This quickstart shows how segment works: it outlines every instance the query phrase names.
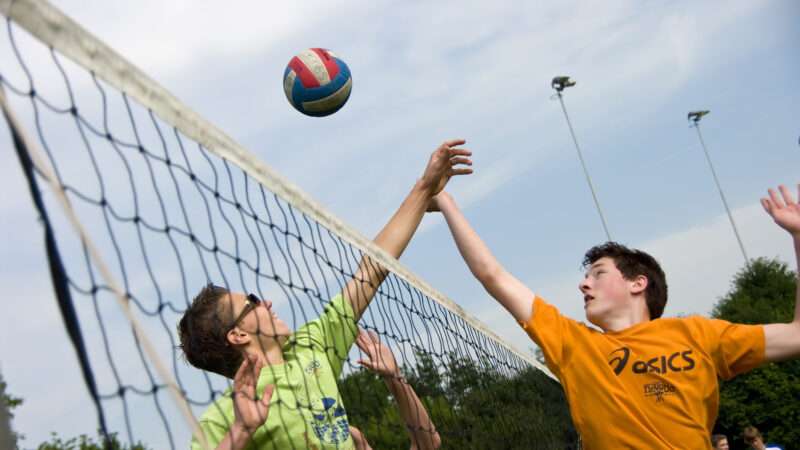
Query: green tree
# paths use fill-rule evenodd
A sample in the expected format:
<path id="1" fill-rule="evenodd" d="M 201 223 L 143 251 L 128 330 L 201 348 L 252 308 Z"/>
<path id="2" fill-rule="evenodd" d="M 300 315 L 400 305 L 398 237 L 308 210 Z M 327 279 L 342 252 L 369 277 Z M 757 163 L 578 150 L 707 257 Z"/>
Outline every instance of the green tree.
<path id="1" fill-rule="evenodd" d="M 404 375 L 425 405 L 442 439 L 442 449 L 525 449 L 529 448 L 558 449 L 576 448 L 578 437 L 573 427 L 561 386 L 534 368 L 518 372 L 506 373 L 485 361 L 476 361 L 451 354 L 437 363 L 430 355 L 417 354 L 415 367 L 403 367 Z M 342 378 L 340 387 L 351 425 L 360 428 L 374 449 L 408 449 L 410 444 L 396 405 L 381 381 L 369 372 L 359 371 Z"/>
<path id="2" fill-rule="evenodd" d="M 12 431 L 11 424 L 11 420 L 14 417 L 13 410 L 21 405 L 23 402 L 22 398 L 15 397 L 7 392 L 7 384 L 0 374 L 0 401 L 2 401 L 2 405 L 0 405 L 0 446 L 7 448 L 16 449 L 19 441 L 24 437 Z"/>
<path id="3" fill-rule="evenodd" d="M 40 444 L 37 450 L 149 450 L 143 444 L 137 443 L 132 446 L 128 446 L 120 443 L 115 433 L 110 433 L 108 446 L 103 446 L 103 441 L 101 437 L 96 441 L 92 438 L 86 435 L 81 435 L 77 437 L 64 440 L 53 433 L 50 441 Z"/>
<path id="4" fill-rule="evenodd" d="M 800 398 L 800 359 L 779 363 L 769 364 L 721 384 L 720 397 L 720 414 L 715 430 L 728 436 L 735 448 L 745 448 L 741 438 L 741 432 L 745 426 L 752 425 L 761 430 L 767 440 L 781 444 L 786 448 L 800 448 L 800 408 L 797 403 Z M 776 260 L 760 258 L 752 261 L 734 276 L 731 289 L 714 307 L 711 316 L 737 323 L 758 324 L 791 321 L 794 314 L 796 290 L 796 275 L 786 264 Z"/>
<path id="5" fill-rule="evenodd" d="M 97 441 L 87 435 L 83 435 L 65 440 L 53 433 L 51 433 L 51 439 L 47 442 L 41 443 L 36 450 L 148 450 L 148 448 L 141 443 L 137 443 L 132 446 L 128 446 L 121 443 L 118 439 L 116 433 L 110 433 L 108 446 L 103 446 L 103 442 L 102 438 L 97 438 Z M 23 399 L 12 395 L 7 392 L 7 385 L 0 374 L 0 398 L 7 409 L 8 419 L 14 418 L 13 410 L 19 407 L 23 404 Z M 23 436 L 10 431 L 10 424 L 8 430 L 10 433 L 11 440 L 8 448 L 17 449 L 19 444 L 18 440 L 23 440 Z M 0 444 L 9 445 L 4 441 L 0 440 Z M 3 450 L 8 447 L 0 446 Z"/>

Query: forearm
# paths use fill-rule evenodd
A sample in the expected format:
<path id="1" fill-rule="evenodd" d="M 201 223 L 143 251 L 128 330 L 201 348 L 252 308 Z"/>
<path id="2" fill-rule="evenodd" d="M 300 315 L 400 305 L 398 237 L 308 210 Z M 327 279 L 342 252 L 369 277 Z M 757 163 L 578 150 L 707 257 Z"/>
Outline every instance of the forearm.
<path id="1" fill-rule="evenodd" d="M 800 358 L 800 278 L 796 278 L 796 290 L 794 314 L 791 323 L 775 323 L 764 325 L 765 343 L 765 362 L 772 362 L 782 361 L 791 359 Z M 800 272 L 800 236 L 793 236 L 793 242 L 796 254 L 798 272 Z"/>
<path id="2" fill-rule="evenodd" d="M 396 212 L 373 240 L 376 244 L 394 258 L 399 258 L 407 246 L 421 221 L 431 197 L 431 192 L 418 181 Z M 345 294 L 350 301 L 358 320 L 374 295 L 378 287 L 388 275 L 388 271 L 371 258 L 365 255 L 360 262 L 354 278 L 346 285 Z"/>
<path id="3" fill-rule="evenodd" d="M 800 325 L 800 235 L 796 235 L 792 237 L 795 251 L 796 261 L 796 273 L 795 271 L 796 278 L 795 280 L 796 284 L 796 288 L 795 305 L 793 319 L 793 323 Z"/>
<path id="4" fill-rule="evenodd" d="M 502 269 L 495 257 L 470 225 L 452 198 L 446 194 L 439 197 L 439 206 L 444 216 L 459 251 L 473 275 L 485 284 L 487 279 Z"/>
<path id="5" fill-rule="evenodd" d="M 481 283 L 490 295 L 512 314 L 517 321 L 525 323 L 531 317 L 533 305 L 534 294 L 525 284 L 506 271 L 472 228 L 449 195 L 444 195 L 438 201 L 439 207 L 444 215 L 460 253 L 474 275 Z"/>
<path id="6" fill-rule="evenodd" d="M 440 443 L 440 438 L 431 419 L 430 418 L 426 409 L 411 386 L 403 379 L 397 376 L 385 376 L 384 381 L 388 389 L 397 402 L 400 412 L 401 417 L 406 425 L 412 443 L 416 444 L 416 448 L 421 449 L 434 449 L 439 447 Z"/>
<path id="7" fill-rule="evenodd" d="M 430 189 L 425 187 L 418 181 L 412 189 L 396 212 L 374 239 L 375 244 L 395 258 L 399 258 L 407 246 L 420 223 L 432 196 Z"/>

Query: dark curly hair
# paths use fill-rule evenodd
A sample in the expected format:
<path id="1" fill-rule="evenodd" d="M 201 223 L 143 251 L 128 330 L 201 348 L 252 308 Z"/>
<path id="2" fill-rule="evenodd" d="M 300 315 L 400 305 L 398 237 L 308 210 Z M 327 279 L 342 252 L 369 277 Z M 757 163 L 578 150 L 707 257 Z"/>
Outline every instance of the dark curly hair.
<path id="1" fill-rule="evenodd" d="M 629 248 L 621 244 L 609 241 L 603 244 L 595 246 L 587 251 L 582 264 L 585 269 L 603 257 L 609 257 L 626 280 L 632 280 L 641 274 L 649 280 L 645 292 L 645 297 L 651 320 L 661 317 L 663 313 L 667 300 L 668 289 L 664 272 L 655 258 L 643 251 Z"/>
<path id="2" fill-rule="evenodd" d="M 191 305 L 185 312 L 178 325 L 178 331 L 181 348 L 187 361 L 195 367 L 220 374 L 229 378 L 233 378 L 243 359 L 241 352 L 227 342 L 227 330 L 226 323 L 223 319 L 228 308 L 219 300 L 230 292 L 226 289 L 221 287 L 207 284 L 194 299 Z"/>

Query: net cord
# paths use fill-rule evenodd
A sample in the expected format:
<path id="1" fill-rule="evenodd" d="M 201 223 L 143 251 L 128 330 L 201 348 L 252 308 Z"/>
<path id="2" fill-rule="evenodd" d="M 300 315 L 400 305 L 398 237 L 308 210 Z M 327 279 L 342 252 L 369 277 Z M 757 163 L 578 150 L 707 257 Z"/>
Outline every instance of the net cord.
<path id="1" fill-rule="evenodd" d="M 112 274 L 93 242 L 77 217 L 64 191 L 59 186 L 56 176 L 39 149 L 32 140 L 28 137 L 16 116 L 7 103 L 4 89 L 0 88 L 0 107 L 10 126 L 23 143 L 33 165 L 48 184 L 68 220 L 86 248 L 93 262 L 110 289 L 126 317 L 131 324 L 137 339 L 141 342 L 146 353 L 154 365 L 159 375 L 167 386 L 181 412 L 191 429 L 193 434 L 206 450 L 211 450 L 209 445 L 183 394 L 172 376 L 163 363 L 139 321 L 131 309 L 126 295 Z"/>
<path id="2" fill-rule="evenodd" d="M 133 99 L 184 134 L 203 146 L 212 153 L 235 164 L 268 189 L 376 261 L 382 266 L 419 289 L 423 293 L 525 361 L 555 380 L 555 376 L 534 357 L 519 350 L 496 334 L 480 321 L 470 315 L 459 305 L 432 287 L 367 238 L 330 213 L 296 186 L 272 169 L 210 122 L 195 112 L 139 69 L 45 0 L 0 0 L 0 12 L 35 37 Z"/>

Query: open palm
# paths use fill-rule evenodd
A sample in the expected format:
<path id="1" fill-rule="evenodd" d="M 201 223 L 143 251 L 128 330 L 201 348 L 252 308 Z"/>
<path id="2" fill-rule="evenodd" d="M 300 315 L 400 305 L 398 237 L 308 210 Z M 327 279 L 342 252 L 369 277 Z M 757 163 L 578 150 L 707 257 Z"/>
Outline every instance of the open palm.
<path id="1" fill-rule="evenodd" d="M 395 376 L 400 372 L 393 354 L 390 348 L 382 343 L 377 335 L 371 331 L 368 333 L 363 330 L 359 330 L 359 334 L 356 340 L 357 346 L 365 353 L 365 357 L 358 360 L 358 363 L 364 367 L 382 376 Z"/>
<path id="2" fill-rule="evenodd" d="M 251 355 L 247 355 L 244 359 L 234 378 L 234 392 L 233 396 L 235 419 L 250 435 L 259 427 L 265 423 L 269 415 L 270 401 L 275 385 L 266 385 L 261 399 L 257 398 L 256 390 L 259 375 L 263 366 L 263 362 Z"/>
<path id="3" fill-rule="evenodd" d="M 462 145 L 467 141 L 461 139 L 447 140 L 439 146 L 432 154 L 421 180 L 425 186 L 430 190 L 431 195 L 435 195 L 441 191 L 452 176 L 464 175 L 472 173 L 472 169 L 467 166 L 473 165 L 469 156 L 473 153 L 466 149 L 456 147 Z"/>
<path id="4" fill-rule="evenodd" d="M 787 231 L 796 239 L 800 239 L 800 206 L 786 186 L 779 185 L 780 197 L 774 189 L 769 188 L 769 198 L 762 198 L 761 203 L 765 210 L 773 219 L 778 225 Z M 798 187 L 798 197 L 800 197 L 800 184 Z"/>

